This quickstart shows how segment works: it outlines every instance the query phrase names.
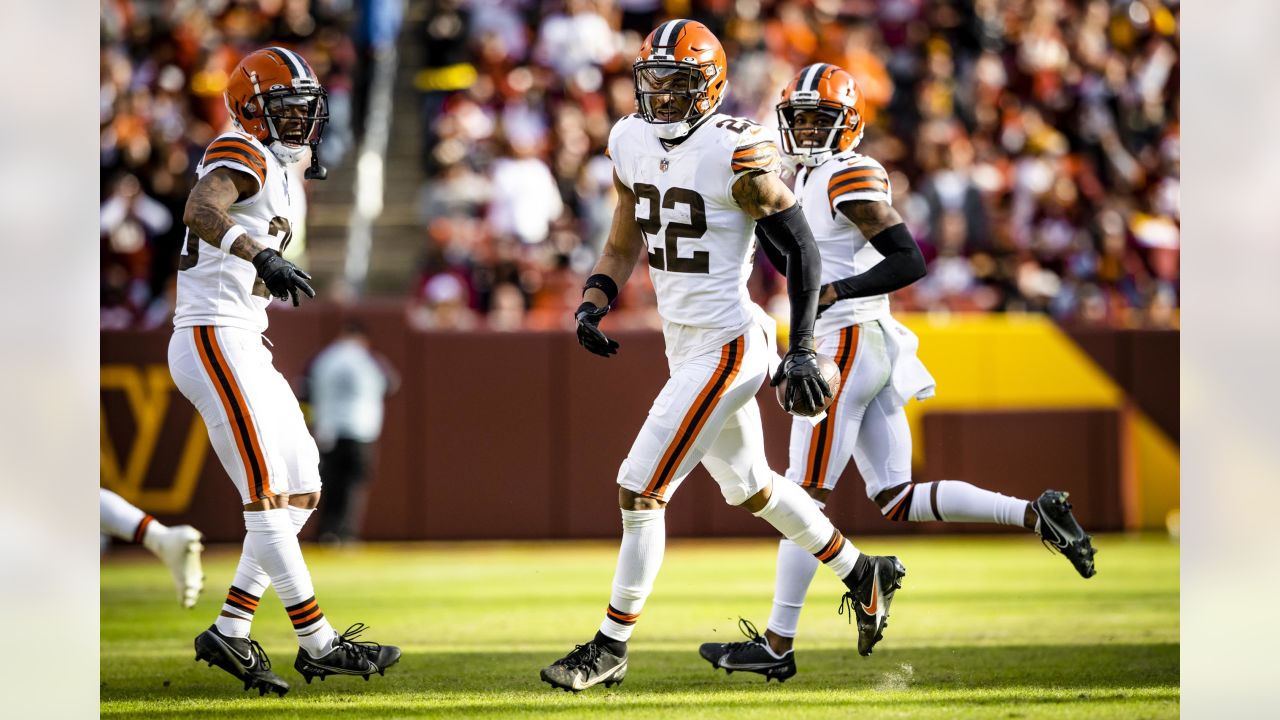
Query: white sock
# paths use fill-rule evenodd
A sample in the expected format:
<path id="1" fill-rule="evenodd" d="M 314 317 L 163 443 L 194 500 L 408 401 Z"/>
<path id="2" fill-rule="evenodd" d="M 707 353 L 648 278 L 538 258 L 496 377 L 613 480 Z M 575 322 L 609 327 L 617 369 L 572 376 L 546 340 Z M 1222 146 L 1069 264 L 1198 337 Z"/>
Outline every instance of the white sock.
<path id="1" fill-rule="evenodd" d="M 771 495 L 765 507 L 754 514 L 770 523 L 783 535 L 827 565 L 842 580 L 851 573 L 858 558 L 861 554 L 852 542 L 848 542 L 823 513 L 816 507 L 808 494 L 795 483 L 775 474 Z"/>
<path id="2" fill-rule="evenodd" d="M 132 505 L 114 492 L 100 488 L 100 531 L 113 537 L 129 542 L 145 544 L 146 536 L 150 532 L 162 534 L 168 528 L 156 520 L 151 515 Z M 156 551 L 149 544 L 147 548 Z"/>
<path id="3" fill-rule="evenodd" d="M 246 546 L 253 557 L 267 574 L 290 618 L 302 648 L 315 658 L 327 654 L 336 633 L 325 617 L 316 600 L 310 575 L 295 533 L 295 524 L 286 508 L 261 511 L 249 511 L 244 513 L 246 528 Z"/>
<path id="4" fill-rule="evenodd" d="M 215 625 L 224 635 L 243 638 L 249 637 L 253 618 L 262 595 L 270 583 L 270 578 L 253 557 L 249 550 L 246 538 L 233 581 L 222 609 L 223 613 L 215 621 Z M 314 510 L 288 506 L 289 515 L 296 534 L 300 532 Z M 227 613 L 235 617 L 226 617 Z"/>
<path id="5" fill-rule="evenodd" d="M 779 544 L 773 605 L 767 628 L 776 634 L 784 637 L 793 638 L 797 635 L 798 622 L 808 589 L 820 563 L 816 557 L 790 540 L 782 539 Z"/>
<path id="6" fill-rule="evenodd" d="M 625 642 L 629 640 L 636 621 L 650 592 L 662 563 L 665 549 L 665 509 L 639 511 L 621 510 L 623 533 L 610 601 L 600 628 L 601 633 L 615 640 Z"/>
<path id="7" fill-rule="evenodd" d="M 935 482 L 909 484 L 882 512 L 885 516 L 895 520 L 909 520 L 915 522 L 941 521 L 946 522 L 981 522 L 1022 527 L 1028 501 L 983 489 L 963 481 L 944 480 Z"/>

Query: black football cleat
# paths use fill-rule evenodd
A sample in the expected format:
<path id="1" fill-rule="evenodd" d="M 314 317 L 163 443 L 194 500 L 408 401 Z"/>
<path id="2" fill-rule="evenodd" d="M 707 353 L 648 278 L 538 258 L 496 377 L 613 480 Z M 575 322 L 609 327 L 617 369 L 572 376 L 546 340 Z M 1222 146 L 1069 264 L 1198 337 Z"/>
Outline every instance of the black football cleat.
<path id="1" fill-rule="evenodd" d="M 607 688 L 623 683 L 627 672 L 628 660 L 625 652 L 620 656 L 614 654 L 602 645 L 593 641 L 581 645 L 577 645 L 573 651 L 542 670 L 540 674 L 541 679 L 553 687 L 576 693 L 601 683 Z"/>
<path id="2" fill-rule="evenodd" d="M 1094 556 L 1097 552 L 1091 543 L 1091 536 L 1086 534 L 1071 512 L 1072 506 L 1067 500 L 1069 494 L 1061 491 L 1046 490 L 1039 498 L 1031 503 L 1031 508 L 1038 518 L 1035 530 L 1046 546 L 1061 553 L 1069 560 L 1082 577 L 1089 578 L 1096 574 Z"/>
<path id="3" fill-rule="evenodd" d="M 850 621 L 856 620 L 858 635 L 858 653 L 863 656 L 869 656 L 874 646 L 882 639 L 884 630 L 887 626 L 888 611 L 895 592 L 901 587 L 901 580 L 906 574 L 905 566 L 894 556 L 867 556 L 871 564 L 871 571 L 866 573 L 842 598 L 838 610 L 842 615 L 848 607 Z"/>
<path id="4" fill-rule="evenodd" d="M 246 691 L 256 688 L 262 697 L 269 691 L 284 696 L 290 688 L 289 684 L 271 671 L 271 663 L 265 652 L 257 642 L 251 639 L 225 636 L 217 630 L 216 626 L 212 626 L 196 637 L 194 642 L 196 662 L 205 661 L 211 666 L 217 666 L 243 682 Z"/>
<path id="5" fill-rule="evenodd" d="M 308 685 L 315 676 L 323 680 L 330 675 L 362 675 L 367 682 L 371 674 L 383 675 L 388 668 L 397 663 L 401 656 L 399 647 L 355 640 L 368 627 L 361 623 L 355 623 L 335 639 L 332 649 L 326 654 L 315 659 L 305 650 L 300 647 L 293 667 L 306 679 Z"/>
<path id="6" fill-rule="evenodd" d="M 753 624 L 744 618 L 739 619 L 739 628 L 749 640 L 729 643 L 703 643 L 699 649 L 699 654 L 715 668 L 725 670 L 727 675 L 737 671 L 753 672 L 765 676 L 767 682 L 771 679 L 776 679 L 781 683 L 797 673 L 793 650 L 789 650 L 780 658 L 773 654 L 766 639 L 759 634 Z"/>

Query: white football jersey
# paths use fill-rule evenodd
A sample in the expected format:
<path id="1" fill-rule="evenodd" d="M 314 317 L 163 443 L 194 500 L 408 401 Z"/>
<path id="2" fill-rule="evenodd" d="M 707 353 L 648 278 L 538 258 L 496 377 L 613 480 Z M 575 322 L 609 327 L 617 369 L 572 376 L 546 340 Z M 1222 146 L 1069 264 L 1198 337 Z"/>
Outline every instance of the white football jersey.
<path id="1" fill-rule="evenodd" d="M 251 262 L 231 255 L 197 237 L 189 228 L 180 257 L 174 328 L 208 325 L 227 326 L 259 332 L 264 332 L 268 324 L 266 309 L 272 298 Z M 201 178 L 216 167 L 227 167 L 250 175 L 258 185 L 258 192 L 232 205 L 228 211 L 231 218 L 264 246 L 282 252 L 292 238 L 292 229 L 302 209 L 301 187 L 292 187 L 286 167 L 257 138 L 235 131 L 219 135 L 209 146 L 197 167 L 197 176 Z"/>
<path id="2" fill-rule="evenodd" d="M 884 258 L 854 224 L 836 208 L 839 204 L 851 200 L 870 200 L 891 203 L 891 188 L 885 169 L 873 159 L 850 150 L 833 157 L 815 168 L 800 171 L 796 185 L 796 194 L 819 248 L 822 264 L 821 282 L 825 284 L 864 272 Z M 852 325 L 889 316 L 889 302 L 887 294 L 873 296 L 839 301 L 825 311 L 815 325 L 815 335 L 822 335 Z"/>
<path id="3" fill-rule="evenodd" d="M 609 138 L 608 151 L 620 180 L 637 196 L 636 217 L 645 238 L 650 273 L 656 294 L 658 311 L 663 320 L 667 356 L 672 363 L 726 343 L 743 333 L 755 321 L 746 284 L 752 268 L 755 222 L 732 198 L 732 185 L 745 174 L 761 170 L 775 171 L 781 166 L 775 131 L 744 119 L 716 113 L 675 147 L 665 148 L 652 126 L 637 115 L 624 117 L 615 124 Z"/>

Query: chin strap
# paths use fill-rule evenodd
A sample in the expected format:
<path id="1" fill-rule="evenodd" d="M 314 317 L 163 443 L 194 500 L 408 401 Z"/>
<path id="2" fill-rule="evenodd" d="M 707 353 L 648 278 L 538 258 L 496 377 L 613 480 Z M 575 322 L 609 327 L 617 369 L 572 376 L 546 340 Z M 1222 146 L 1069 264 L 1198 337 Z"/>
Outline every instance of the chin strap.
<path id="1" fill-rule="evenodd" d="M 311 143 L 311 159 L 310 166 L 304 171 L 304 178 L 310 180 L 327 180 L 328 170 L 320 164 L 318 157 L 317 143 Z"/>

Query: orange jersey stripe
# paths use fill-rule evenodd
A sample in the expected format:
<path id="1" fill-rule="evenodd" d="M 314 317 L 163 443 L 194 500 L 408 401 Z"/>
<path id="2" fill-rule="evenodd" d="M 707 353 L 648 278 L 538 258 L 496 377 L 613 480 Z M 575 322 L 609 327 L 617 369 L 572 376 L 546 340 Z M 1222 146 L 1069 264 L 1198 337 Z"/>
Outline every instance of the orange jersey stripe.
<path id="1" fill-rule="evenodd" d="M 833 200 L 845 193 L 861 190 L 872 189 L 888 192 L 888 186 L 884 183 L 875 179 L 869 179 L 867 180 L 855 181 L 849 182 L 833 188 L 829 192 L 829 198 Z"/>
<path id="2" fill-rule="evenodd" d="M 229 160 L 235 162 L 238 166 L 246 169 L 258 179 L 260 184 L 265 184 L 266 179 L 264 170 L 249 162 L 240 154 L 227 151 L 221 151 L 213 152 L 206 154 L 203 162 L 207 165 L 220 160 Z"/>
<path id="3" fill-rule="evenodd" d="M 266 157 L 264 153 L 247 140 L 239 137 L 223 137 L 215 140 L 209 147 L 207 153 L 219 149 L 238 149 L 242 150 L 254 161 L 265 169 L 266 165 Z"/>
<path id="4" fill-rule="evenodd" d="M 745 336 L 741 336 L 723 347 L 720 361 L 711 377 L 691 406 L 658 465 L 644 495 L 659 498 L 673 477 L 717 403 L 731 385 L 741 366 L 741 358 L 745 348 Z"/>

